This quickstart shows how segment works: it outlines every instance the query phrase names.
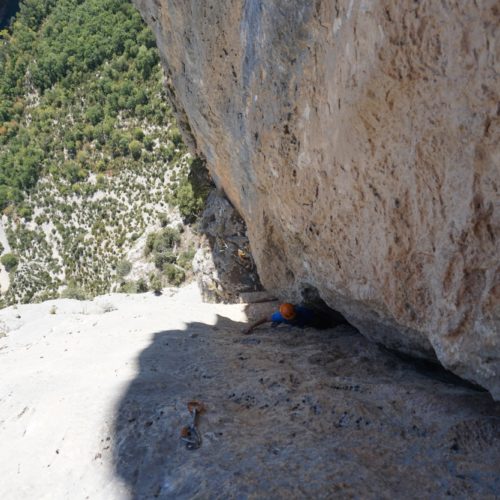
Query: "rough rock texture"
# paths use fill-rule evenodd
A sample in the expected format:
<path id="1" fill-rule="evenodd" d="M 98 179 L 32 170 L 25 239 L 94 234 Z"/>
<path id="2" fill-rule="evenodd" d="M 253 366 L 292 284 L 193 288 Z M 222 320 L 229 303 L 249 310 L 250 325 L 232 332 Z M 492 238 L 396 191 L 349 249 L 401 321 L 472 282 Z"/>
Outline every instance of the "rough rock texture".
<path id="1" fill-rule="evenodd" d="M 193 270 L 205 301 L 232 303 L 239 302 L 240 293 L 257 291 L 262 289 L 250 251 L 246 228 L 245 224 L 238 213 L 223 194 L 214 189 L 208 197 L 205 209 L 200 220 L 199 227 L 200 232 L 206 236 L 205 243 L 198 250 L 193 260 Z"/>
<path id="2" fill-rule="evenodd" d="M 377 348 L 347 325 L 321 332 L 310 329 L 262 328 L 249 337 L 239 333 L 245 322 L 244 305 L 202 304 L 196 285 L 177 290 L 164 290 L 163 296 L 114 294 L 88 301 L 59 300 L 0 310 L 0 321 L 7 336 L 0 334 L 0 496 L 1 500 L 62 499 L 122 500 L 126 499 L 285 498 L 442 499 L 497 499 L 500 488 L 500 403 L 494 403 L 488 393 L 459 384 L 443 370 L 405 362 L 393 354 Z M 180 439 L 180 429 L 190 421 L 185 403 L 194 398 L 202 400 L 209 410 L 198 420 L 203 442 L 200 450 L 187 451 Z"/>
<path id="3" fill-rule="evenodd" d="M 499 122 L 499 10 L 497 0 L 475 2 L 324 0 L 210 0 L 133 0 L 155 31 L 167 74 L 167 85 L 191 146 L 206 157 L 212 175 L 247 222 L 253 255 L 264 287 L 285 297 L 298 300 L 304 287 L 314 288 L 331 307 L 340 311 L 368 337 L 416 356 L 436 357 L 455 373 L 486 386 L 496 398 L 500 398 L 500 298 L 498 185 L 500 181 Z"/>

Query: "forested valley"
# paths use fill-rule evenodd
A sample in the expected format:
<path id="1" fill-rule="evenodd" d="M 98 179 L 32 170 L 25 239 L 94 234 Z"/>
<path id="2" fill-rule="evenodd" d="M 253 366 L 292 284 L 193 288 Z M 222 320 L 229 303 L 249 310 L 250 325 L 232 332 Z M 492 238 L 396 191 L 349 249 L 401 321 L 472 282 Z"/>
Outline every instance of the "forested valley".
<path id="1" fill-rule="evenodd" d="M 194 250 L 191 225 L 199 214 L 210 186 L 201 161 L 189 156 L 163 91 L 163 75 L 152 35 L 131 3 L 125 0 L 25 0 L 8 28 L 0 31 L 0 206 L 4 231 L 1 262 L 10 277 L 8 289 L 2 287 L 2 305 L 39 301 L 61 296 L 83 298 L 112 291 L 134 292 L 160 288 L 167 284 L 179 285 L 188 275 Z M 134 273 L 130 254 L 145 260 L 140 271 Z"/>

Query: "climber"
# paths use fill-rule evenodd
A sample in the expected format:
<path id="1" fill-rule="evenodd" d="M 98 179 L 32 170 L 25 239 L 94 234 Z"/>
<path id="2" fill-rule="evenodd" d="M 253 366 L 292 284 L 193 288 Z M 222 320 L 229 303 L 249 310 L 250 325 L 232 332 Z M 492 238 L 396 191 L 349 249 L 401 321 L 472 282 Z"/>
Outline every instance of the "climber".
<path id="1" fill-rule="evenodd" d="M 255 322 L 243 331 L 244 334 L 249 334 L 257 327 L 265 323 L 270 322 L 272 327 L 276 327 L 281 323 L 302 328 L 309 326 L 318 329 L 322 329 L 331 328 L 339 324 L 347 323 L 345 319 L 341 314 L 334 311 L 327 313 L 323 311 L 300 305 L 293 305 L 289 303 L 284 303 L 280 305 L 279 310 L 275 312 L 270 316 L 264 317 Z"/>

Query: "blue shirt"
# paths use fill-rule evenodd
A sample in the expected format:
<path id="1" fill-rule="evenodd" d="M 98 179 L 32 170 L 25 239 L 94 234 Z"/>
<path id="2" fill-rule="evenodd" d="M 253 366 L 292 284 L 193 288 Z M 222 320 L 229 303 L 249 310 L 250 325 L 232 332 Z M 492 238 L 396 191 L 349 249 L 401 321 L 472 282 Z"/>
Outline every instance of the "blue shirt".
<path id="1" fill-rule="evenodd" d="M 296 315 L 292 320 L 288 320 L 283 317 L 279 311 L 273 313 L 271 318 L 273 326 L 277 326 L 277 325 L 282 323 L 290 325 L 297 326 L 303 328 L 312 325 L 314 320 L 315 315 L 313 310 L 307 308 L 302 306 L 294 306 L 295 311 Z"/>

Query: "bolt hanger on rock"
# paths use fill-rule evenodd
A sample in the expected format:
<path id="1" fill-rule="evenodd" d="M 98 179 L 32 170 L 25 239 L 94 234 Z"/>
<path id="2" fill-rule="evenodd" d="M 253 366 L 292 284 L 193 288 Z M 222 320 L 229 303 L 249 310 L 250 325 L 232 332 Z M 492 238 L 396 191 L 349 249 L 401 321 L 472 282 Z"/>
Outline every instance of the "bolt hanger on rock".
<path id="1" fill-rule="evenodd" d="M 201 446 L 202 442 L 201 435 L 198 429 L 198 416 L 207 410 L 206 409 L 205 405 L 198 401 L 194 400 L 187 403 L 188 410 L 191 415 L 192 419 L 190 425 L 183 427 L 181 431 L 181 440 L 185 442 L 187 450 L 193 450 L 197 449 Z"/>

